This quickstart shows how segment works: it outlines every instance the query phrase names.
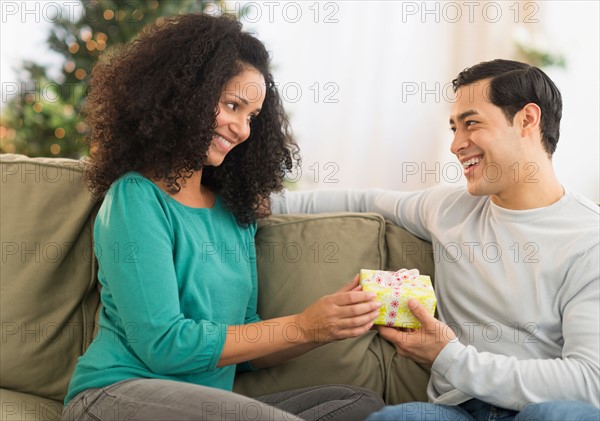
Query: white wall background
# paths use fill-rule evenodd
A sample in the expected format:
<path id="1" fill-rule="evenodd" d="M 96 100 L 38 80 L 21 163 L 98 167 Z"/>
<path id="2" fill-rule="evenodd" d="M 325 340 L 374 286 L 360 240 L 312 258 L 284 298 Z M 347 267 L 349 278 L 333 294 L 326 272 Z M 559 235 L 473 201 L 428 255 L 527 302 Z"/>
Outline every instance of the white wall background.
<path id="1" fill-rule="evenodd" d="M 449 150 L 451 134 L 447 126 L 452 97 L 449 82 L 464 68 L 482 61 L 497 58 L 517 58 L 515 42 L 520 41 L 553 53 L 562 53 L 567 59 L 567 69 L 551 67 L 544 69 L 562 90 L 564 104 L 561 137 L 554 159 L 558 176 L 565 186 L 599 202 L 599 114 L 599 3 L 595 1 L 550 1 L 546 2 L 516 1 L 439 2 L 381 1 L 339 1 L 329 2 L 297 2 L 303 14 L 299 20 L 296 6 L 262 6 L 259 20 L 255 2 L 248 2 L 245 27 L 255 31 L 272 52 L 276 78 L 284 89 L 283 94 L 304 159 L 301 181 L 295 185 L 298 189 L 361 188 L 419 189 L 439 182 L 464 183 L 456 162 Z M 326 94 L 338 103 L 326 102 Z M 317 100 L 315 83 L 320 84 Z M 297 99 L 298 85 L 303 95 Z"/>
<path id="2" fill-rule="evenodd" d="M 600 149 L 599 108 L 599 1 L 486 1 L 464 2 L 442 1 L 363 1 L 302 1 L 228 2 L 227 9 L 247 12 L 242 22 L 247 30 L 255 32 L 272 53 L 275 77 L 279 84 L 304 160 L 298 182 L 292 184 L 296 189 L 361 188 L 418 189 L 438 183 L 463 183 L 459 169 L 449 150 L 451 135 L 447 123 L 452 99 L 450 82 L 464 67 L 495 58 L 517 58 L 515 44 L 517 40 L 547 51 L 565 54 L 568 68 L 544 68 L 562 91 L 564 106 L 561 135 L 554 161 L 559 178 L 567 188 L 578 191 L 596 202 L 600 202 L 599 163 Z M 23 58 L 34 58 L 38 61 L 57 62 L 43 43 L 49 27 L 49 22 L 22 14 L 1 17 L 1 79 L 3 85 L 16 80 L 11 68 L 18 65 Z"/>

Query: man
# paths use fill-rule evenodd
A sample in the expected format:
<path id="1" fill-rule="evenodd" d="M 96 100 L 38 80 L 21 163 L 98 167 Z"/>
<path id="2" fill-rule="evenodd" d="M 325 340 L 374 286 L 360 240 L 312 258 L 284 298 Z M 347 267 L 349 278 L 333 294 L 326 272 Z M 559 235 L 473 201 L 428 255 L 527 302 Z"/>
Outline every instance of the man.
<path id="1" fill-rule="evenodd" d="M 363 211 L 379 212 L 414 234 L 436 245 L 435 269 L 439 320 L 428 315 L 417 301 L 411 300 L 408 307 L 422 323 L 423 328 L 409 332 L 380 326 L 379 333 L 394 345 L 399 354 L 432 367 L 428 395 L 431 403 L 412 403 L 389 407 L 371 416 L 368 420 L 480 420 L 493 416 L 520 419 L 600 419 L 600 327 L 599 210 L 595 204 L 576 193 L 564 190 L 553 171 L 552 158 L 558 140 L 562 105 L 561 95 L 552 81 L 539 69 L 515 61 L 496 60 L 476 65 L 461 72 L 453 82 L 456 98 L 451 111 L 450 126 L 454 134 L 451 149 L 463 166 L 467 187 L 441 186 L 417 192 L 366 191 L 289 193 L 271 198 L 274 213 L 298 212 Z"/>

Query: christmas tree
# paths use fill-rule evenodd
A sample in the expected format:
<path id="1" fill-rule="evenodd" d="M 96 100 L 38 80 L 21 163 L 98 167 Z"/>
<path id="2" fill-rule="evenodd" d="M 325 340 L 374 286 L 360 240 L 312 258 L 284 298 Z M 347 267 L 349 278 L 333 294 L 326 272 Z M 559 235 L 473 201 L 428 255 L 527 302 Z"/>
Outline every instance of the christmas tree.
<path id="1" fill-rule="evenodd" d="M 99 55 L 112 45 L 129 42 L 145 25 L 159 21 L 169 15 L 188 12 L 220 13 L 227 10 L 225 2 L 215 1 L 207 2 L 195 0 L 81 0 L 81 7 L 75 9 L 70 1 L 70 8 L 59 11 L 52 18 L 52 27 L 47 41 L 50 49 L 64 56 L 64 64 L 59 78 L 52 79 L 44 67 L 32 62 L 24 62 L 19 83 L 19 92 L 10 96 L 2 111 L 0 127 L 0 153 L 19 153 L 31 156 L 43 156 L 79 158 L 89 153 L 83 140 L 88 129 L 81 115 L 87 92 L 87 82 L 92 68 Z"/>

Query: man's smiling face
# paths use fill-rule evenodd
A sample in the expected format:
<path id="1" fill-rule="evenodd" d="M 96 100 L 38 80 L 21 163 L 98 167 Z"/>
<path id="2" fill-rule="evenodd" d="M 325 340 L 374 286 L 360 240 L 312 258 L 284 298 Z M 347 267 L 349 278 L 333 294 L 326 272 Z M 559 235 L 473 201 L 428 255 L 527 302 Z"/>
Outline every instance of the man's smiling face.
<path id="1" fill-rule="evenodd" d="M 524 165 L 520 162 L 524 160 L 519 126 L 509 123 L 503 111 L 489 100 L 490 80 L 484 79 L 469 85 L 461 86 L 456 93 L 456 100 L 452 108 L 450 119 L 450 127 L 454 134 L 451 146 L 451 152 L 456 155 L 464 169 L 464 174 L 467 179 L 467 188 L 470 194 L 478 196 L 488 195 L 502 197 L 509 195 L 518 182 L 518 170 Z"/>

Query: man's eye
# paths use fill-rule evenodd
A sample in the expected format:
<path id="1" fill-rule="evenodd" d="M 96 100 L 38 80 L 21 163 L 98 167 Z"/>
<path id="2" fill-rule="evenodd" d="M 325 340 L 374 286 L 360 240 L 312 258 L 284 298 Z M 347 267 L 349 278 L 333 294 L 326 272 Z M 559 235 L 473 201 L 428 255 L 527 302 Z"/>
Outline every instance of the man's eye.
<path id="1" fill-rule="evenodd" d="M 465 124 L 467 127 L 471 126 L 477 122 L 473 121 L 466 121 Z"/>
<path id="2" fill-rule="evenodd" d="M 456 132 L 456 128 L 454 127 L 450 127 L 450 129 L 454 134 Z"/>

